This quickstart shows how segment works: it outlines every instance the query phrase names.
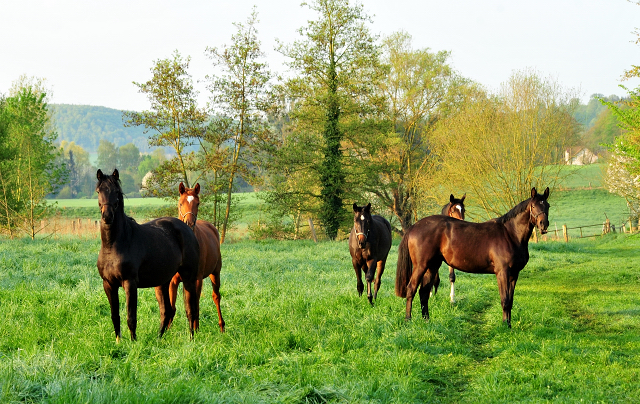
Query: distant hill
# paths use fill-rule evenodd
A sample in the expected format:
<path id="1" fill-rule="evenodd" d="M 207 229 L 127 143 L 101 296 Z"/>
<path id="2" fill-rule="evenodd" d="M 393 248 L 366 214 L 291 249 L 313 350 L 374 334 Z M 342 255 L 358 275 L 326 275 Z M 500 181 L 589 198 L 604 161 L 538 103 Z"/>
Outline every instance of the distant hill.
<path id="1" fill-rule="evenodd" d="M 100 139 L 106 139 L 118 146 L 134 143 L 142 153 L 150 150 L 147 141 L 149 136 L 143 133 L 143 127 L 125 127 L 122 120 L 122 111 L 105 107 L 84 105 L 52 104 L 52 108 L 54 112 L 54 118 L 58 133 L 58 141 L 66 140 L 73 141 L 91 153 L 96 153 Z"/>

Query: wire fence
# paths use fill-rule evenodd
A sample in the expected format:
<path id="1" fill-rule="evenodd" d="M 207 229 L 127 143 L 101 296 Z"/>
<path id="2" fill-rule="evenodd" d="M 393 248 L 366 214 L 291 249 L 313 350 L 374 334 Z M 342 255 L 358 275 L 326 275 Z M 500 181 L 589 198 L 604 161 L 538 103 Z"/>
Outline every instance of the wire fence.
<path id="1" fill-rule="evenodd" d="M 567 242 L 571 239 L 596 237 L 611 233 L 635 233 L 639 231 L 640 227 L 640 219 L 630 217 L 618 225 L 611 223 L 608 218 L 602 223 L 584 225 L 569 227 L 565 224 L 558 228 L 556 224 L 554 225 L 555 229 L 549 229 L 547 235 L 541 235 L 542 241 L 553 240 L 557 241 L 562 240 Z M 538 236 L 535 231 L 532 236 L 537 243 Z"/>

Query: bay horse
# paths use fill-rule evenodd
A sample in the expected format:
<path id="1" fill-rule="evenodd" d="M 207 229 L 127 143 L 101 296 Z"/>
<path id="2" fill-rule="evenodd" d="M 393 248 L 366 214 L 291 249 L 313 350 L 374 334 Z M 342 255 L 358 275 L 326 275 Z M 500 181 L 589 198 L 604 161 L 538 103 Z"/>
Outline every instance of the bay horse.
<path id="1" fill-rule="evenodd" d="M 441 215 L 436 215 L 423 218 L 407 230 L 399 246 L 395 291 L 397 296 L 406 298 L 406 320 L 411 319 L 412 302 L 418 288 L 421 284 L 419 295 L 421 303 L 422 315 L 425 319 L 429 318 L 428 304 L 429 292 L 435 279 L 435 275 L 443 261 L 456 269 L 472 273 L 484 273 L 496 275 L 503 311 L 503 320 L 511 329 L 511 313 L 515 286 L 520 272 L 529 261 L 528 242 L 535 226 L 545 235 L 549 224 L 548 217 L 549 205 L 547 201 L 549 194 L 549 187 L 540 195 L 534 186 L 531 191 L 531 198 L 521 202 L 501 217 L 482 223 L 472 223 Z"/>
<path id="2" fill-rule="evenodd" d="M 169 285 L 174 275 L 179 272 L 185 284 L 184 291 L 185 308 L 192 339 L 198 322 L 199 314 L 199 303 L 196 292 L 199 258 L 199 246 L 193 231 L 184 223 L 176 218 L 170 217 L 159 218 L 143 224 L 138 224 L 124 213 L 124 200 L 119 178 L 119 173 L 116 168 L 111 175 L 105 175 L 101 170 L 97 171 L 97 183 L 96 188 L 101 215 L 100 229 L 101 239 L 101 248 L 98 256 L 97 265 L 111 309 L 111 316 L 117 343 L 121 340 L 118 289 L 122 286 L 125 290 L 127 314 L 127 322 L 132 340 L 136 340 L 137 306 L 137 289 L 153 287 L 160 309 L 160 323 L 159 336 L 163 335 L 175 314 L 169 300 Z"/>
<path id="3" fill-rule="evenodd" d="M 220 294 L 220 273 L 222 262 L 220 248 L 220 237 L 217 228 L 209 222 L 197 219 L 198 211 L 200 202 L 199 198 L 200 186 L 197 182 L 194 188 L 188 188 L 181 182 L 179 185 L 179 191 L 178 208 L 180 219 L 192 229 L 197 239 L 200 249 L 200 255 L 198 273 L 196 284 L 196 291 L 199 300 L 202 292 L 203 279 L 208 276 L 211 281 L 213 290 L 212 297 L 217 309 L 220 331 L 225 332 L 225 323 L 222 316 L 220 306 L 221 295 Z M 170 285 L 169 294 L 172 308 L 175 310 L 175 306 L 178 286 L 182 280 L 180 274 L 176 273 L 173 278 Z M 200 324 L 196 324 L 197 329 Z"/>
<path id="4" fill-rule="evenodd" d="M 362 295 L 364 288 L 361 271 L 364 270 L 367 283 L 367 294 L 370 304 L 373 305 L 373 299 L 377 299 L 377 294 L 380 287 L 381 277 L 384 271 L 386 261 L 392 242 L 391 227 L 389 222 L 383 217 L 376 215 L 371 215 L 370 211 L 371 205 L 370 203 L 364 207 L 358 207 L 355 202 L 353 205 L 354 217 L 354 225 L 350 233 L 349 240 L 349 250 L 352 258 L 352 262 L 357 278 L 357 289 L 360 296 Z M 371 284 L 374 278 L 376 274 L 373 295 Z"/>
<path id="5" fill-rule="evenodd" d="M 455 218 L 461 220 L 465 220 L 465 210 L 464 201 L 466 197 L 466 193 L 459 199 L 455 198 L 453 194 L 450 194 L 450 202 L 443 206 L 441 213 L 443 215 Z M 456 281 L 455 270 L 453 267 L 449 266 L 449 278 L 451 286 L 450 291 L 450 302 L 455 304 L 455 279 Z M 439 270 L 436 274 L 433 290 L 433 295 L 436 295 L 440 283 Z"/>

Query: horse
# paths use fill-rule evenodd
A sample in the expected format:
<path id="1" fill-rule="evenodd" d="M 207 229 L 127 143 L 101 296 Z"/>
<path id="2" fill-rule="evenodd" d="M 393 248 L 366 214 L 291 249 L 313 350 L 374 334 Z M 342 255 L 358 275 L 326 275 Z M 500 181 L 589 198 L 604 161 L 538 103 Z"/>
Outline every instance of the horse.
<path id="1" fill-rule="evenodd" d="M 188 225 L 176 218 L 170 217 L 159 218 L 143 224 L 139 224 L 124 213 L 124 200 L 119 178 L 119 173 L 116 168 L 111 175 L 105 175 L 101 170 L 97 171 L 97 184 L 98 202 L 101 213 L 100 231 L 101 237 L 101 248 L 98 256 L 97 265 L 111 309 L 111 317 L 118 343 L 121 339 L 118 289 L 122 286 L 125 290 L 127 313 L 127 321 L 132 341 L 136 341 L 137 303 L 137 289 L 153 287 L 160 309 L 160 321 L 159 338 L 164 334 L 175 314 L 169 298 L 169 287 L 174 274 L 179 273 L 184 283 L 184 297 L 186 314 L 192 339 L 198 322 L 199 314 L 199 303 L 196 292 L 199 258 L 199 246 L 195 235 Z"/>
<path id="2" fill-rule="evenodd" d="M 188 188 L 181 182 L 179 185 L 179 193 L 178 206 L 179 218 L 192 229 L 197 239 L 200 249 L 200 255 L 198 273 L 196 284 L 196 288 L 198 299 L 200 299 L 202 290 L 203 280 L 207 275 L 210 278 L 213 290 L 212 297 L 217 309 L 219 320 L 219 325 L 221 332 L 225 332 L 225 323 L 222 316 L 220 306 L 221 295 L 220 294 L 220 273 L 222 262 L 220 248 L 220 237 L 217 228 L 209 222 L 197 219 L 199 204 L 199 198 L 200 186 L 197 182 L 194 188 Z M 179 284 L 182 281 L 180 273 L 176 273 L 171 281 L 169 293 L 172 308 L 175 310 L 175 306 L 177 291 Z M 200 324 L 196 324 L 197 329 Z"/>
<path id="3" fill-rule="evenodd" d="M 441 213 L 443 215 L 453 217 L 463 221 L 465 217 L 465 210 L 464 201 L 466 197 L 466 193 L 459 199 L 455 198 L 453 194 L 450 194 L 450 202 L 443 206 Z M 450 295 L 450 302 L 455 304 L 455 281 L 456 279 L 454 267 L 449 266 L 449 278 L 451 286 Z M 433 294 L 434 296 L 437 292 L 440 282 L 439 272 L 436 272 L 436 277 L 433 289 Z"/>
<path id="4" fill-rule="evenodd" d="M 390 223 L 383 217 L 376 215 L 372 216 L 370 212 L 371 203 L 364 207 L 358 207 L 356 203 L 353 204 L 354 218 L 354 225 L 350 233 L 349 240 L 349 250 L 352 258 L 352 262 L 357 278 L 357 289 L 360 297 L 365 289 L 362 280 L 361 270 L 365 270 L 365 278 L 367 282 L 367 294 L 370 304 L 373 305 L 373 299 L 377 299 L 377 294 L 380 287 L 381 279 L 392 242 L 391 227 Z M 372 295 L 371 283 L 377 266 L 377 272 L 374 285 L 375 290 Z"/>
<path id="5" fill-rule="evenodd" d="M 411 319 L 412 302 L 419 285 L 421 285 L 419 293 L 423 318 L 429 319 L 428 302 L 429 292 L 435 279 L 435 275 L 443 261 L 455 268 L 464 272 L 494 274 L 496 275 L 503 312 L 503 320 L 511 329 L 511 312 L 515 287 L 520 272 L 529 261 L 528 242 L 535 226 L 545 235 L 549 224 L 548 217 L 549 205 L 547 201 L 549 194 L 549 187 L 540 195 L 534 186 L 531 191 L 531 198 L 522 201 L 503 216 L 483 223 L 472 223 L 441 215 L 430 216 L 422 219 L 408 229 L 399 246 L 395 288 L 396 296 L 406 297 L 406 320 Z"/>

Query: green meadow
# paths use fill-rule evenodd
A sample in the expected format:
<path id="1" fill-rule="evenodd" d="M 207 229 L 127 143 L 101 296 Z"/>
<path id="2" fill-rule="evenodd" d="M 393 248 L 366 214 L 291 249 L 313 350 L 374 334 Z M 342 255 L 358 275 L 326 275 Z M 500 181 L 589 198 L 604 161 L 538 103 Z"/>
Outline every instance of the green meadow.
<path id="1" fill-rule="evenodd" d="M 182 301 L 178 300 L 178 311 L 173 326 L 158 339 L 159 313 L 153 289 L 139 290 L 137 342 L 130 342 L 125 319 L 123 291 L 119 291 L 124 341 L 116 344 L 108 304 L 96 266 L 100 239 L 71 237 L 5 240 L 0 241 L 0 403 L 480 403 L 545 402 L 636 403 L 640 394 L 640 275 L 637 262 L 640 236 L 619 233 L 562 242 L 550 241 L 530 244 L 531 259 L 517 281 L 511 329 L 502 324 L 502 313 L 495 276 L 457 273 L 455 305 L 449 302 L 447 269 L 441 268 L 441 290 L 430 302 L 430 321 L 422 321 L 415 303 L 412 322 L 404 322 L 405 301 L 393 294 L 398 239 L 393 245 L 375 307 L 359 296 L 346 241 L 240 241 L 222 244 L 222 309 L 228 332 L 220 334 L 209 282 L 205 281 L 201 302 L 200 331 L 190 341 Z M 551 194 L 550 222 L 569 225 L 599 223 L 619 210 L 621 221 L 626 214 L 624 201 L 601 188 L 601 184 L 584 185 L 595 177 L 589 173 Z M 252 195 L 242 203 L 254 221 L 260 219 L 257 199 Z M 577 170 L 583 174 L 597 165 Z M 133 198 L 124 202 L 134 207 Z"/>

